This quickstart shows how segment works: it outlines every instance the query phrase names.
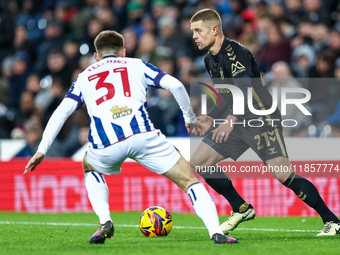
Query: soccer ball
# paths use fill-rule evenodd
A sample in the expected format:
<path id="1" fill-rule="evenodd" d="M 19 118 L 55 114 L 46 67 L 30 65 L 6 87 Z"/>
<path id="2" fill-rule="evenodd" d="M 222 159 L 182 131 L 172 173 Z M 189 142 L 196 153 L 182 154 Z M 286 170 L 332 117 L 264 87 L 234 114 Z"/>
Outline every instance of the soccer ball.
<path id="1" fill-rule="evenodd" d="M 167 236 L 170 232 L 172 228 L 173 224 L 172 218 L 169 212 L 164 209 L 164 208 L 157 206 L 154 206 L 147 208 L 142 214 L 140 218 L 139 224 L 141 232 L 146 236 L 148 237 L 155 236 Z"/>

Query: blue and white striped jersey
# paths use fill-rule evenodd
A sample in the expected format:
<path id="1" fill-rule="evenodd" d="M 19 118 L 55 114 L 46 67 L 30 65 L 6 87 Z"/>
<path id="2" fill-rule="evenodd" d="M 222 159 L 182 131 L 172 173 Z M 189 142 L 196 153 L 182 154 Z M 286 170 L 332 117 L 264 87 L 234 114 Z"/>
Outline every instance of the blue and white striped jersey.
<path id="1" fill-rule="evenodd" d="M 196 119 L 191 106 L 189 97 L 182 83 L 174 77 L 166 74 L 150 64 L 146 63 L 139 59 L 108 56 L 90 66 L 79 75 L 64 99 L 52 115 L 44 131 L 43 136 L 37 151 L 46 154 L 51 145 L 67 119 L 75 110 L 85 103 L 90 117 L 90 130 L 88 139 L 93 148 L 104 148 L 110 145 L 118 142 L 135 134 L 154 130 L 154 126 L 149 119 L 146 109 L 147 91 L 147 86 L 152 86 L 158 88 L 163 88 L 171 92 L 182 110 L 184 119 L 186 123 L 194 124 Z"/>
<path id="2" fill-rule="evenodd" d="M 139 59 L 109 56 L 90 66 L 80 74 L 72 85 L 66 97 L 76 100 L 80 106 L 85 102 L 90 119 L 90 131 L 88 140 L 92 144 L 93 148 L 104 148 L 116 142 L 138 133 L 154 130 L 154 126 L 149 119 L 146 109 L 147 87 L 152 86 L 160 88 L 159 82 L 165 74 L 154 66 Z"/>

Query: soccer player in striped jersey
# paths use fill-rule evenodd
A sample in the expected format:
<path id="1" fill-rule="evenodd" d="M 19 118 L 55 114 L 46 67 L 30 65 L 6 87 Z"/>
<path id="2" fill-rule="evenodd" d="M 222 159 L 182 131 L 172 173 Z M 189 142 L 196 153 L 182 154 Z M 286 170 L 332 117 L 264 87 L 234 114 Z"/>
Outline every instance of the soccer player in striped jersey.
<path id="1" fill-rule="evenodd" d="M 196 213 L 204 222 L 214 243 L 237 243 L 237 240 L 224 234 L 220 227 L 216 207 L 206 189 L 196 178 L 191 176 L 191 171 L 189 165 L 176 149 L 169 143 L 161 132 L 155 129 L 148 117 L 146 107 L 147 87 L 151 86 L 169 90 L 177 101 L 183 113 L 186 127 L 190 133 L 190 125 L 197 127 L 197 122 L 191 106 L 189 97 L 182 83 L 173 77 L 164 73 L 154 66 L 139 59 L 125 58 L 124 37 L 115 31 L 103 31 L 96 38 L 94 43 L 96 50 L 94 56 L 97 62 L 90 66 L 79 75 L 64 99 L 49 120 L 36 154 L 31 158 L 25 169 L 24 174 L 34 170 L 41 161 L 66 120 L 75 110 L 85 102 L 90 119 L 89 146 L 84 157 L 83 163 L 85 174 L 85 184 L 92 207 L 99 218 L 101 226 L 89 239 L 89 243 L 104 243 L 105 239 L 113 237 L 114 229 L 109 209 L 108 196 L 108 188 L 103 175 L 120 174 L 120 167 L 126 158 L 131 158 L 153 171 L 166 177 L 174 182 L 189 195 Z"/>

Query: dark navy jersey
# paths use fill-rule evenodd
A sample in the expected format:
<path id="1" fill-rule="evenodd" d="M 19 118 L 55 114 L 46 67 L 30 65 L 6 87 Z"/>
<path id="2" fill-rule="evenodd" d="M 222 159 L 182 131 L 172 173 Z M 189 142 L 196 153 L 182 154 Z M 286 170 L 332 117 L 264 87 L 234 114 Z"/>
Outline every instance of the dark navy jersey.
<path id="1" fill-rule="evenodd" d="M 259 71 L 256 61 L 252 54 L 246 47 L 235 41 L 225 38 L 218 54 L 214 55 L 209 51 L 205 58 L 205 66 L 214 83 L 227 84 L 231 84 L 240 88 L 244 95 L 245 108 L 242 116 L 233 114 L 232 104 L 233 102 L 233 98 L 231 92 L 227 89 L 219 89 L 219 93 L 223 98 L 226 105 L 220 106 L 216 106 L 213 108 L 224 108 L 223 113 L 229 110 L 229 114 L 236 116 L 238 120 L 247 119 L 258 119 L 259 117 L 263 117 L 263 120 L 268 119 L 279 119 L 281 123 L 281 115 L 278 107 L 272 114 L 265 116 L 256 115 L 250 112 L 247 102 L 247 88 L 252 86 L 252 99 L 254 108 L 258 110 L 267 110 L 271 108 L 272 104 L 272 98 Z M 218 114 L 222 113 L 216 109 Z M 280 122 L 276 121 L 274 122 L 277 124 Z M 216 118 L 216 115 L 211 117 Z"/>

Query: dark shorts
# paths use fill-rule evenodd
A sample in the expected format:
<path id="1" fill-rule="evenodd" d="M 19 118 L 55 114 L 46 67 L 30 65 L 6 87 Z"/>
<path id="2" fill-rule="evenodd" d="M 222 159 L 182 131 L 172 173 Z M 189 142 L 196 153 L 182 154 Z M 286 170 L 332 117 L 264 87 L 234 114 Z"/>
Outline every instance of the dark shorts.
<path id="1" fill-rule="evenodd" d="M 227 141 L 220 143 L 216 143 L 212 138 L 212 134 L 211 129 L 202 141 L 226 158 L 231 158 L 236 161 L 249 147 L 253 149 L 256 154 L 260 157 L 263 162 L 267 161 L 267 160 L 282 156 L 284 157 L 288 157 L 282 133 L 282 127 L 273 127 L 269 126 L 259 127 L 244 127 L 241 125 L 234 125 L 233 131 L 230 134 Z"/>

